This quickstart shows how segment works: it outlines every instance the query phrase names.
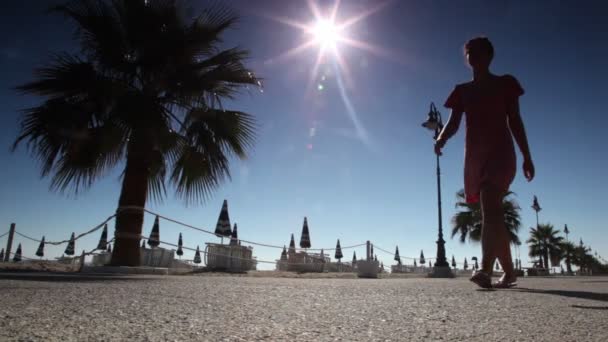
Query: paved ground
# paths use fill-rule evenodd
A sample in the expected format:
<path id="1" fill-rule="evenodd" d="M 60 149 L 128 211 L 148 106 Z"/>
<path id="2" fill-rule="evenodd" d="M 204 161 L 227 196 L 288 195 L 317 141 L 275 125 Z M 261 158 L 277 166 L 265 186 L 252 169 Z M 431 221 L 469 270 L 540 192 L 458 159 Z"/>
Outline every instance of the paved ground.
<path id="1" fill-rule="evenodd" d="M 305 279 L 199 276 L 78 277 L 70 276 L 13 275 L 0 273 L 0 340 L 67 341 L 127 340 L 142 341 L 247 341 L 260 340 L 285 341 L 608 341 L 608 277 L 578 278 L 544 278 L 519 280 L 519 289 L 492 291 L 477 290 L 464 279 L 449 280 L 439 279 Z"/>

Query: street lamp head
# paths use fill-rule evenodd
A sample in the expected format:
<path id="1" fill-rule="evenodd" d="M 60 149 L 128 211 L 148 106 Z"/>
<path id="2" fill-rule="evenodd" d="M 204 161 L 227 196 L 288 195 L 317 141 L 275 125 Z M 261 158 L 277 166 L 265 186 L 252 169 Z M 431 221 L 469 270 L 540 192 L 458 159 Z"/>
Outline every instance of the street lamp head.
<path id="1" fill-rule="evenodd" d="M 532 208 L 537 212 L 538 212 L 542 209 L 539 204 L 536 196 L 535 194 L 533 201 L 533 203 Z"/>
<path id="2" fill-rule="evenodd" d="M 440 130 L 444 127 L 443 126 L 440 114 L 437 110 L 434 104 L 435 103 L 431 103 L 430 108 L 427 119 L 423 124 L 422 122 L 422 127 L 424 127 L 432 131 L 436 131 Z"/>

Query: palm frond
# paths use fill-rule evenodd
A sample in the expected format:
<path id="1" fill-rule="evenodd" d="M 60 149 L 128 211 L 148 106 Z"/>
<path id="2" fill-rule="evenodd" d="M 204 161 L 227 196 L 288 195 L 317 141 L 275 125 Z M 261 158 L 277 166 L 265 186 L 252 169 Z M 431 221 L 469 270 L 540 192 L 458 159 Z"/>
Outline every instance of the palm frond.
<path id="1" fill-rule="evenodd" d="M 197 108 L 190 110 L 185 119 L 184 124 L 186 128 L 186 135 L 194 144 L 201 145 L 211 143 L 217 145 L 222 152 L 230 155 L 234 155 L 240 158 L 245 158 L 247 149 L 251 147 L 255 139 L 255 122 L 252 116 L 246 113 L 238 111 L 221 110 L 217 110 L 209 108 Z"/>
<path id="2" fill-rule="evenodd" d="M 214 190 L 226 179 L 230 179 L 230 171 L 228 165 L 228 160 L 224 154 L 217 148 L 214 149 L 215 144 L 205 144 L 205 149 L 203 152 L 196 147 L 187 145 L 180 148 L 178 160 L 174 163 L 171 179 L 176 188 L 177 195 L 182 198 L 188 203 L 197 202 L 201 202 L 207 199 Z"/>
<path id="3" fill-rule="evenodd" d="M 126 41 L 123 23 L 120 22 L 117 12 L 123 2 L 119 1 L 81 0 L 73 0 L 63 5 L 55 6 L 50 9 L 53 12 L 57 12 L 74 21 L 77 25 L 75 36 L 79 39 L 83 54 L 96 61 L 105 69 L 113 70 L 123 72 L 133 72 L 133 67 L 128 59 L 130 50 Z"/>

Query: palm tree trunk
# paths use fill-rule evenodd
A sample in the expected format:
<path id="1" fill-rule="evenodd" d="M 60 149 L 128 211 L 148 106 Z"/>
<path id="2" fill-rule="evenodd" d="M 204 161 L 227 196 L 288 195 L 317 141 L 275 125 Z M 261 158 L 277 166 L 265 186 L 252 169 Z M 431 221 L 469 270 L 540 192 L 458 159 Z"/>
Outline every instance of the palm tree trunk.
<path id="1" fill-rule="evenodd" d="M 549 270 L 550 267 L 549 262 L 549 254 L 548 249 L 545 249 L 543 257 L 544 259 L 544 268 L 548 270 Z"/>
<path id="2" fill-rule="evenodd" d="M 146 156 L 147 149 L 144 144 L 139 144 L 132 138 L 127 148 L 128 150 L 121 192 L 118 204 L 118 208 L 131 207 L 144 208 L 146 203 L 148 187 L 148 179 L 149 173 Z M 144 217 L 144 212 L 140 210 L 119 210 L 116 219 L 116 224 L 115 228 L 116 234 L 113 252 L 110 265 L 115 266 L 139 266 L 141 262 L 140 241 Z"/>

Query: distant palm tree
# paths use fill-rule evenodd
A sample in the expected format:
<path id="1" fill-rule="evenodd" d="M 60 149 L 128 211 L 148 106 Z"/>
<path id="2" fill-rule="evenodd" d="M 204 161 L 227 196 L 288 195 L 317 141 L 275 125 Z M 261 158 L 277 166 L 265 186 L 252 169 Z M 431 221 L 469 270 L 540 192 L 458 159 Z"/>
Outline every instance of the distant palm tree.
<path id="1" fill-rule="evenodd" d="M 457 192 L 457 198 L 456 207 L 459 211 L 452 217 L 452 238 L 460 233 L 460 240 L 463 244 L 467 239 L 477 242 L 481 240 L 482 218 L 480 203 L 467 203 L 465 198 L 464 189 Z M 505 224 L 510 236 L 511 243 L 520 246 L 521 242 L 517 234 L 521 225 L 519 212 L 520 208 L 516 201 L 510 197 L 514 192 L 507 192 L 503 198 L 503 208 L 505 219 Z"/>
<path id="2" fill-rule="evenodd" d="M 42 164 L 42 176 L 51 176 L 51 189 L 58 191 L 72 190 L 77 194 L 116 167 L 122 167 L 122 187 L 117 207 L 144 207 L 149 198 L 160 200 L 165 196 L 167 180 L 174 186 L 176 194 L 187 202 L 202 202 L 230 176 L 229 161 L 234 157 L 245 158 L 254 140 L 255 123 L 251 115 L 239 111 L 225 110 L 221 101 L 231 100 L 247 85 L 261 86 L 260 81 L 243 64 L 249 52 L 237 48 L 219 50 L 222 34 L 236 22 L 237 18 L 233 13 L 217 4 L 194 17 L 188 15 L 183 1 L 172 0 L 126 1 L 88 0 L 71 2 L 52 8 L 53 12 L 62 14 L 76 23 L 81 54 L 57 53 L 48 65 L 37 70 L 36 80 L 17 87 L 19 91 L 44 97 L 42 104 L 23 111 L 20 132 L 12 148 L 25 141 L 30 151 Z M 143 211 L 119 211 L 116 218 L 116 239 L 111 261 L 112 265 L 138 265 L 140 261 L 139 237 L 142 231 Z"/>
<path id="3" fill-rule="evenodd" d="M 541 224 L 536 228 L 530 228 L 530 238 L 526 241 L 529 245 L 529 255 L 532 257 L 539 257 L 544 268 L 549 269 L 550 267 L 549 260 L 550 262 L 550 257 L 560 260 L 563 253 L 561 248 L 563 244 L 563 237 L 559 236 L 560 230 L 555 230 L 553 224 Z"/>

